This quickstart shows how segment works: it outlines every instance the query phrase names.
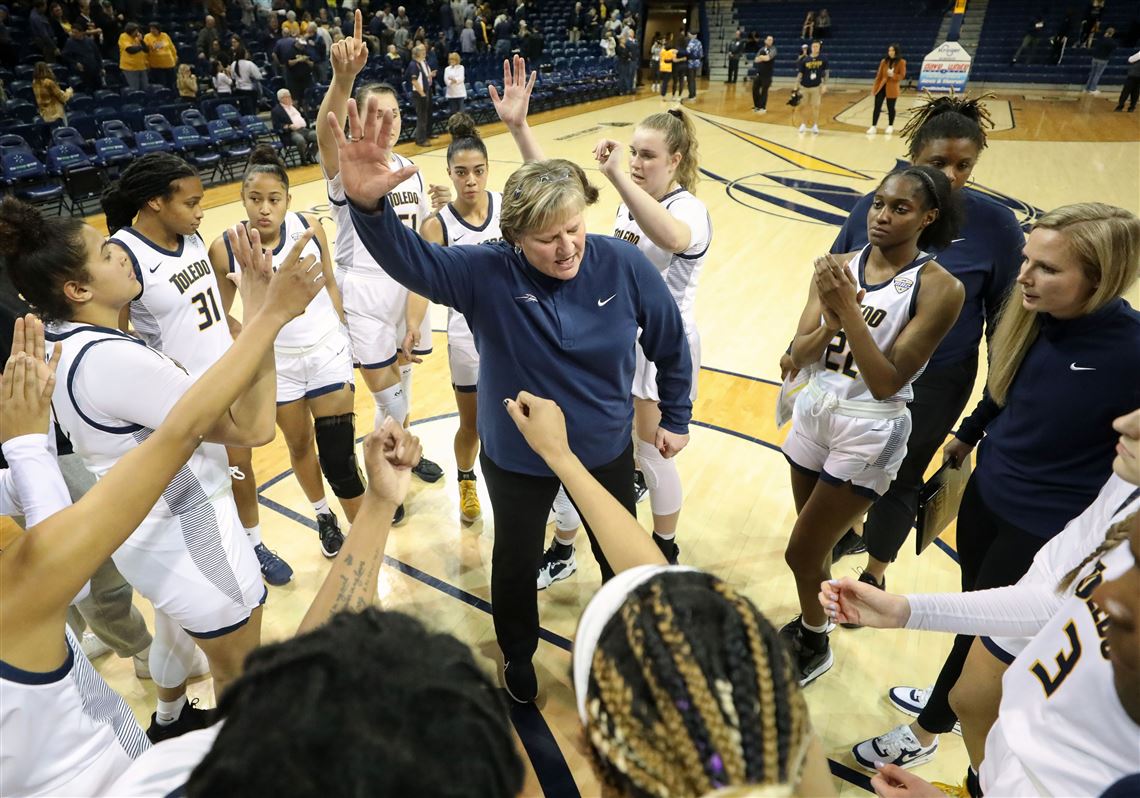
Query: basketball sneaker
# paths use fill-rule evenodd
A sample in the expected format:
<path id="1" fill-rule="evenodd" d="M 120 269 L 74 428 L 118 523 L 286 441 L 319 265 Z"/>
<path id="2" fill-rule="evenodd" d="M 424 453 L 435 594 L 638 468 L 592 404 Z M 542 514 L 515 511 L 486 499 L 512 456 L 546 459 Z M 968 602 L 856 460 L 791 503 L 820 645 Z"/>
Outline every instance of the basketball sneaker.
<path id="1" fill-rule="evenodd" d="M 536 699 L 538 690 L 537 677 L 532 662 L 528 660 L 515 662 L 507 661 L 504 667 L 504 685 L 509 696 L 515 701 L 522 704 L 531 703 Z"/>
<path id="2" fill-rule="evenodd" d="M 198 699 L 194 699 L 183 707 L 178 718 L 170 724 L 162 725 L 157 723 L 156 713 L 152 713 L 151 723 L 146 732 L 148 738 L 153 744 L 210 726 L 214 722 L 215 711 L 197 708 Z"/>
<path id="3" fill-rule="evenodd" d="M 406 513 L 404 504 L 402 502 L 395 510 L 392 522 L 392 526 L 398 525 L 400 523 L 404 520 Z"/>
<path id="4" fill-rule="evenodd" d="M 576 571 L 576 565 L 575 550 L 573 545 L 567 546 L 560 544 L 555 538 L 544 553 L 537 577 L 537 590 L 544 590 L 555 582 L 568 578 Z M 569 554 L 565 554 L 568 548 Z"/>
<path id="5" fill-rule="evenodd" d="M 90 662 L 111 652 L 112 648 L 92 631 L 88 630 L 83 633 L 80 642 L 81 650 Z"/>
<path id="6" fill-rule="evenodd" d="M 854 529 L 849 529 L 837 543 L 833 546 L 832 557 L 832 561 L 835 562 L 845 556 L 867 552 L 866 544 L 863 537 L 854 531 Z"/>
<path id="7" fill-rule="evenodd" d="M 339 552 L 344 542 L 344 536 L 341 530 L 336 515 L 330 512 L 317 514 L 318 532 L 322 553 L 327 558 L 334 558 Z"/>
<path id="8" fill-rule="evenodd" d="M 893 125 L 888 125 L 886 129 L 886 133 L 887 135 L 891 135 L 895 132 L 894 131 Z"/>
<path id="9" fill-rule="evenodd" d="M 287 584 L 293 576 L 293 570 L 281 557 L 261 543 L 254 546 L 255 551 L 264 580 L 271 586 L 281 586 Z"/>
<path id="10" fill-rule="evenodd" d="M 877 132 L 877 127 L 873 125 L 866 130 L 867 135 L 875 135 Z"/>
<path id="11" fill-rule="evenodd" d="M 886 587 L 885 575 L 881 584 L 875 581 L 874 577 L 869 573 L 865 571 L 859 575 L 858 581 L 872 586 L 878 589 L 885 591 Z M 848 629 L 855 629 L 862 628 L 862 624 L 845 622 L 840 625 Z"/>
<path id="12" fill-rule="evenodd" d="M 918 717 L 925 707 L 934 687 L 920 688 L 904 686 L 891 687 L 888 693 L 889 701 L 899 710 L 913 717 Z M 956 721 L 952 731 L 961 736 L 960 723 Z"/>
<path id="13" fill-rule="evenodd" d="M 443 472 L 439 465 L 425 457 L 422 457 L 418 464 L 412 468 L 412 473 L 425 482 L 430 483 L 434 483 L 443 477 Z"/>
<path id="14" fill-rule="evenodd" d="M 790 644 L 791 639 L 797 635 L 798 630 L 802 628 L 802 614 L 796 616 L 779 630 L 779 636 L 784 640 L 786 644 Z M 826 624 L 825 633 L 830 633 L 835 627 L 835 623 L 829 618 Z"/>
<path id="15" fill-rule="evenodd" d="M 481 507 L 475 480 L 463 480 L 458 483 L 459 487 L 459 501 L 462 520 L 467 523 L 474 523 L 481 515 Z"/>
<path id="16" fill-rule="evenodd" d="M 817 636 L 822 639 L 822 649 L 809 640 L 809 633 L 796 618 L 795 627 L 785 636 L 784 633 L 791 624 L 781 630 L 781 635 L 788 647 L 796 677 L 801 687 L 806 686 L 830 669 L 835 661 L 825 632 Z"/>
<path id="17" fill-rule="evenodd" d="M 642 503 L 648 496 L 648 488 L 642 471 L 635 468 L 634 477 L 635 503 Z"/>
<path id="18" fill-rule="evenodd" d="M 801 123 L 798 129 L 798 133 L 802 135 L 806 133 L 807 132 L 807 128 L 806 123 Z"/>
<path id="19" fill-rule="evenodd" d="M 813 125 L 811 129 L 812 134 L 819 134 L 820 132 L 818 125 Z"/>
<path id="20" fill-rule="evenodd" d="M 892 764 L 904 768 L 912 768 L 930 761 L 938 750 L 937 737 L 930 746 L 924 747 L 914 735 L 908 724 L 903 724 L 881 735 L 864 741 L 853 747 L 852 752 L 857 763 L 863 768 L 872 772 L 878 771 L 874 763 Z"/>

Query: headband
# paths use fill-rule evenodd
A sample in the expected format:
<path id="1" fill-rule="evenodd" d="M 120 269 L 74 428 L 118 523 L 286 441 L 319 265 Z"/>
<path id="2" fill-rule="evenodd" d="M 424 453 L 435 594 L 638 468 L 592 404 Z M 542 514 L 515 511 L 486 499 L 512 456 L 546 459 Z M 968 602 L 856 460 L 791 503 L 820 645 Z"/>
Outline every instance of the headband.
<path id="1" fill-rule="evenodd" d="M 936 187 L 932 178 L 922 170 L 916 169 L 911 169 L 907 170 L 907 174 L 918 174 L 929 188 L 933 198 L 935 209 L 941 211 L 940 202 Z"/>
<path id="2" fill-rule="evenodd" d="M 641 585 L 657 575 L 667 572 L 696 572 L 700 570 L 692 567 L 656 565 L 641 565 L 623 571 L 604 584 L 592 598 L 581 615 L 575 636 L 572 654 L 573 683 L 579 717 L 584 726 L 587 722 L 587 692 L 593 657 L 603 631 L 608 622 L 621 608 L 629 595 Z"/>

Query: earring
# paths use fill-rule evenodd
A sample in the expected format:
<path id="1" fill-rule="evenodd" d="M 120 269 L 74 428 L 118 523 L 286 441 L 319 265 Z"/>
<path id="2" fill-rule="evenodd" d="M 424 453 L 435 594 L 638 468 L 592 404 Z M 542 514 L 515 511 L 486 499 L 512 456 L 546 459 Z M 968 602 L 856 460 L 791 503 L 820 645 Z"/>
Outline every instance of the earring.
<path id="1" fill-rule="evenodd" d="M 521 255 L 522 251 L 520 246 L 516 244 L 513 248 L 516 255 Z"/>

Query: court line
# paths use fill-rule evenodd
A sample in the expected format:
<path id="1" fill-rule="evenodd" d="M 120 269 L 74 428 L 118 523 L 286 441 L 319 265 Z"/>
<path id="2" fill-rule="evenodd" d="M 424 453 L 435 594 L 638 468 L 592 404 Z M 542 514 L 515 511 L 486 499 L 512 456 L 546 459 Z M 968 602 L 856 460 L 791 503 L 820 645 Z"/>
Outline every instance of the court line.
<path id="1" fill-rule="evenodd" d="M 701 365 L 700 369 L 712 372 L 763 383 L 779 387 L 783 386 L 781 382 L 719 368 L 712 367 Z"/>

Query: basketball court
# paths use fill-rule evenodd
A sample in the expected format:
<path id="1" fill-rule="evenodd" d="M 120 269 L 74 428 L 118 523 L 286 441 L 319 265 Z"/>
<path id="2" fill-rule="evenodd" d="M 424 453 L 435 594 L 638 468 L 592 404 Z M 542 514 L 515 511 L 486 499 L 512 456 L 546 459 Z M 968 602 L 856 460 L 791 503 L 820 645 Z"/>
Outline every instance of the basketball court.
<path id="1" fill-rule="evenodd" d="M 703 360 L 690 444 L 678 459 L 686 496 L 678 533 L 682 563 L 707 569 L 743 589 L 776 625 L 797 613 L 794 582 L 782 554 L 794 517 L 787 465 L 778 449 L 786 433 L 773 422 L 780 354 L 790 340 L 806 296 L 812 260 L 827 251 L 850 206 L 906 156 L 900 136 L 866 136 L 871 102 L 866 89 L 839 89 L 825 97 L 820 136 L 798 135 L 790 120 L 786 87 L 772 92 L 768 115 L 753 115 L 748 85 L 714 84 L 687 109 L 696 116 L 703 179 L 696 191 L 713 217 L 714 239 L 699 285 L 697 305 Z M 446 478 L 431 486 L 413 479 L 405 522 L 391 531 L 379 591 L 384 608 L 407 612 L 469 643 L 478 659 L 497 680 L 502 664 L 491 623 L 489 577 L 494 526 L 489 499 L 481 487 L 484 518 L 469 526 L 460 521 L 451 441 L 457 422 L 446 362 L 445 309 L 433 306 L 434 352 L 415 372 L 412 405 L 414 430 L 424 441 L 424 453 L 443 467 Z M 1115 93 L 1064 103 L 1035 89 L 1036 94 L 1004 93 L 991 103 L 997 128 L 974 173 L 975 186 L 1002 199 L 1026 225 L 1043 211 L 1065 203 L 1096 200 L 1140 211 L 1140 114 L 1111 114 Z M 866 795 L 867 775 L 854 764 L 850 746 L 907 720 L 886 702 L 886 689 L 897 684 L 924 686 L 932 682 L 951 643 L 950 636 L 912 632 L 837 629 L 831 637 L 837 663 L 804 691 L 842 795 Z M 569 652 L 577 618 L 600 581 L 597 568 L 585 545 L 578 547 L 579 572 L 540 594 L 542 636 L 536 660 L 541 689 L 537 706 L 511 710 L 529 765 L 526 796 L 597 796 L 599 792 L 573 705 Z M 320 554 L 311 508 L 290 472 L 286 448 L 281 437 L 254 454 L 265 542 L 294 566 L 294 581 L 270 592 L 265 611 L 264 639 L 291 637 L 330 565 Z M 586 213 L 589 233 L 609 233 L 620 199 L 593 166 L 592 148 L 602 136 L 627 143 L 637 120 L 670 106 L 644 88 L 636 98 L 617 98 L 537 116 L 532 123 L 548 157 L 568 157 L 587 167 L 601 191 L 601 201 Z M 957 591 L 959 580 L 952 531 L 918 558 L 909 540 L 889 573 L 892 592 Z M 112 687 L 124 695 L 145 727 L 155 700 L 153 682 L 136 680 L 129 661 L 111 656 L 96 663 Z M 201 233 L 208 243 L 225 228 L 245 218 L 235 183 L 208 190 Z M 293 169 L 292 211 L 311 210 L 323 216 L 331 242 L 334 228 L 318 167 Z M 915 770 L 927 780 L 959 781 L 968 761 L 960 737 L 947 734 L 934 761 Z M 489 188 L 499 190 L 521 159 L 501 125 L 484 129 L 491 162 Z M 402 145 L 430 183 L 445 183 L 445 136 L 435 150 Z M 358 434 L 371 427 L 374 405 L 367 391 L 357 390 Z M 856 575 L 862 554 L 837 563 L 835 575 Z M 190 687 L 190 695 L 212 704 L 208 679 Z M 903 95 L 895 128 L 900 130 L 914 95 Z M 650 524 L 647 501 L 638 507 L 643 526 Z M 360 663 L 384 679 L 383 663 Z"/>

